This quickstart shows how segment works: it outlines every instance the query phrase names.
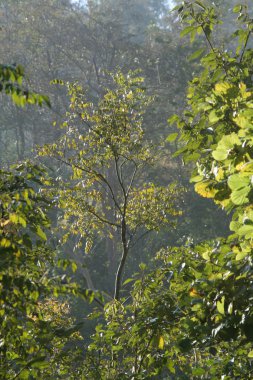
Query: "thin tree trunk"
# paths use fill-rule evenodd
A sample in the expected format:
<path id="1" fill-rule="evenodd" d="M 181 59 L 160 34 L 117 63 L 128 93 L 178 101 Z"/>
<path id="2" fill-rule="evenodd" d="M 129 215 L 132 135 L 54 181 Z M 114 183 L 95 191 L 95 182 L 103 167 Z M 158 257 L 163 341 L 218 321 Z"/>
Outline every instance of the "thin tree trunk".
<path id="1" fill-rule="evenodd" d="M 121 237 L 122 249 L 123 249 L 120 263 L 118 267 L 117 274 L 116 272 L 115 287 L 114 297 L 117 301 L 119 298 L 121 288 L 121 284 L 123 272 L 125 264 L 125 263 L 128 253 L 129 248 L 128 247 L 126 235 L 126 225 L 125 218 L 123 217 L 121 225 Z"/>

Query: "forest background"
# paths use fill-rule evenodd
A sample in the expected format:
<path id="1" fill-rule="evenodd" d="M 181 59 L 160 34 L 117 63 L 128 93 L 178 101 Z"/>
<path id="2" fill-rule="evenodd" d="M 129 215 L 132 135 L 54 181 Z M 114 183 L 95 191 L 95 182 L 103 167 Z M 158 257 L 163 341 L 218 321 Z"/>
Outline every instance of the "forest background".
<path id="1" fill-rule="evenodd" d="M 252 339 L 251 186 L 251 100 L 250 41 L 252 26 L 249 6 L 228 2 L 185 2 L 172 12 L 166 1 L 88 1 L 86 5 L 77 2 L 49 0 L 42 1 L 1 1 L 1 39 L 2 59 L 1 74 L 2 106 L 0 136 L 1 186 L 1 269 L 1 369 L 3 378 L 143 379 L 152 378 L 186 379 L 251 378 Z M 190 35 L 190 40 L 180 38 Z"/>

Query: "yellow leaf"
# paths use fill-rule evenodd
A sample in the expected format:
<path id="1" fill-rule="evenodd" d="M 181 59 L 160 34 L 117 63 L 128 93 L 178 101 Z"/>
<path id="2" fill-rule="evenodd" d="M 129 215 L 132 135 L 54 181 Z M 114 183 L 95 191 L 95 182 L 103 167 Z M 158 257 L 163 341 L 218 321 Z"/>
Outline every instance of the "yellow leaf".
<path id="1" fill-rule="evenodd" d="M 251 350 L 248 354 L 249 359 L 250 358 L 253 358 L 253 350 Z"/>
<path id="2" fill-rule="evenodd" d="M 195 288 L 191 288 L 189 292 L 189 294 L 191 297 L 195 297 L 198 298 L 203 297 L 203 293 L 197 292 L 199 291 Z"/>
<path id="3" fill-rule="evenodd" d="M 158 344 L 158 348 L 162 350 L 163 350 L 165 342 L 163 336 L 160 336 L 159 339 Z"/>
<path id="4" fill-rule="evenodd" d="M 219 168 L 217 172 L 215 177 L 217 181 L 219 181 L 223 179 L 224 177 L 224 172 L 222 168 Z"/>
<path id="5" fill-rule="evenodd" d="M 225 94 L 227 93 L 229 89 L 233 88 L 233 85 L 230 84 L 226 82 L 220 82 L 222 83 L 217 83 L 215 86 L 215 93 L 219 94 L 220 95 Z"/>
<path id="6" fill-rule="evenodd" d="M 248 118 L 242 115 L 238 115 L 238 116 L 233 118 L 233 120 L 239 127 L 244 128 L 248 127 L 250 125 L 249 120 Z"/>
<path id="7" fill-rule="evenodd" d="M 9 216 L 11 222 L 15 224 L 19 223 L 18 222 L 18 218 L 19 219 L 17 214 L 15 213 L 11 213 Z"/>
<path id="8" fill-rule="evenodd" d="M 221 208 L 226 208 L 229 204 L 230 203 L 230 199 L 229 198 L 221 201 L 219 200 L 214 200 L 215 204 L 217 204 L 221 206 L 223 207 Z"/>
<path id="9" fill-rule="evenodd" d="M 239 86 L 241 93 L 242 96 L 244 100 L 245 99 L 251 96 L 251 92 L 247 92 L 247 90 L 246 92 L 247 88 L 245 84 L 241 82 L 239 85 Z"/>
<path id="10" fill-rule="evenodd" d="M 240 82 L 239 87 L 241 91 L 241 92 L 245 92 L 246 90 L 246 84 L 245 84 L 242 82 Z"/>
<path id="11" fill-rule="evenodd" d="M 202 196 L 208 198 L 213 198 L 215 195 L 217 191 L 217 190 L 209 187 L 214 183 L 210 181 L 206 181 L 204 182 L 200 182 L 196 184 L 195 185 L 195 191 Z"/>
<path id="12" fill-rule="evenodd" d="M 2 238 L 0 241 L 0 246 L 6 248 L 10 247 L 11 245 L 11 241 L 5 238 Z"/>
<path id="13" fill-rule="evenodd" d="M 206 251 L 202 254 L 202 257 L 205 259 L 203 260 L 210 261 L 210 253 L 208 250 Z"/>

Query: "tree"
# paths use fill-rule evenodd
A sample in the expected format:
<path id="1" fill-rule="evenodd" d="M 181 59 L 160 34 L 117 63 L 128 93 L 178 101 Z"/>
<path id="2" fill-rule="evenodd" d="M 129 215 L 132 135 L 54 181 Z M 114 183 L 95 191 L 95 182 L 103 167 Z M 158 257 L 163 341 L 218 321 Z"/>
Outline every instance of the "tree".
<path id="1" fill-rule="evenodd" d="M 17 166 L 13 171 L 0 171 L 0 203 L 1 207 L 0 220 L 1 283 L 0 290 L 0 298 L 1 310 L 0 317 L 1 325 L 0 340 L 1 344 L 0 353 L 1 368 L 0 373 L 2 378 L 9 379 L 18 378 L 23 379 L 34 378 L 53 373 L 50 367 L 53 363 L 56 368 L 54 373 L 56 378 L 67 369 L 72 362 L 67 360 L 64 351 L 67 353 L 66 343 L 76 345 L 74 341 L 80 339 L 79 335 L 74 336 L 75 328 L 67 310 L 67 300 L 61 302 L 57 300 L 58 294 L 70 294 L 78 291 L 74 284 L 65 279 L 65 285 L 61 284 L 62 273 L 56 269 L 58 265 L 51 248 L 45 245 L 46 237 L 45 231 L 50 225 L 47 215 L 48 201 L 36 189 L 42 175 L 41 168 L 27 164 Z"/>
<path id="2" fill-rule="evenodd" d="M 67 84 L 71 100 L 66 120 L 62 125 L 65 131 L 56 143 L 44 146 L 41 153 L 55 159 L 70 168 L 70 175 L 71 181 L 66 184 L 62 180 L 59 184 L 60 189 L 55 191 L 60 200 L 60 205 L 64 211 L 63 221 L 66 225 L 68 235 L 73 234 L 78 236 L 78 243 L 85 239 L 85 251 L 87 255 L 90 251 L 96 235 L 101 235 L 114 240 L 116 247 L 116 258 L 110 257 L 110 271 L 115 267 L 115 259 L 117 267 L 115 278 L 114 298 L 119 300 L 123 274 L 127 258 L 132 247 L 149 232 L 159 230 L 163 224 L 174 226 L 174 217 L 180 213 L 174 205 L 179 194 L 174 185 L 170 185 L 166 187 L 156 186 L 149 181 L 145 181 L 148 177 L 147 170 L 157 156 L 155 149 L 145 138 L 145 134 L 142 126 L 144 112 L 150 101 L 141 85 L 144 80 L 132 72 L 125 76 L 119 72 L 112 76 L 113 82 L 113 90 L 105 89 L 104 94 L 97 107 L 87 101 L 80 86 Z M 119 259 L 119 246 L 121 251 L 121 258 Z M 109 255 L 114 252 L 107 252 Z"/>
<path id="3" fill-rule="evenodd" d="M 50 377 L 59 378 L 68 371 L 76 378 L 78 370 L 71 366 L 76 359 L 71 358 L 69 347 L 75 347 L 76 355 L 80 350 L 80 335 L 76 333 L 77 329 L 68 313 L 68 302 L 67 297 L 72 294 L 82 294 L 77 287 L 60 269 L 62 265 L 66 266 L 71 265 L 75 269 L 74 263 L 58 260 L 55 255 L 55 251 L 46 243 L 50 221 L 48 215 L 48 211 L 52 204 L 41 191 L 42 183 L 40 179 L 46 175 L 41 168 L 27 161 L 14 167 L 10 170 L 0 170 L 0 301 L 1 308 L 0 315 L 1 330 L 0 335 L 0 377 L 6 379 L 32 379 L 40 377 L 46 378 Z M 17 105 L 22 106 L 27 103 L 36 104 L 49 103 L 48 98 L 22 88 L 23 70 L 20 66 L 15 67 L 1 65 L 0 69 L 1 81 L 1 90 L 7 93 Z M 65 301 L 61 302 L 58 298 L 59 294 L 65 296 Z M 91 293 L 84 291 L 83 296 L 87 299 Z"/>
<path id="4" fill-rule="evenodd" d="M 204 33 L 210 50 L 201 60 L 203 69 L 198 77 L 193 78 L 188 89 L 188 109 L 182 118 L 177 116 L 171 120 L 176 121 L 181 131 L 181 140 L 184 144 L 180 152 L 187 159 L 195 163 L 191 181 L 195 183 L 195 189 L 201 196 L 210 198 L 233 216 L 230 225 L 232 233 L 228 238 L 218 241 L 214 249 L 207 246 L 200 253 L 206 262 L 203 268 L 206 273 L 205 277 L 196 275 L 194 283 L 198 284 L 198 293 L 204 294 L 194 307 L 200 312 L 199 322 L 207 317 L 206 342 L 218 341 L 225 351 L 230 361 L 223 369 L 226 376 L 249 378 L 253 377 L 250 362 L 252 355 L 252 307 L 250 299 L 252 292 L 252 185 L 251 181 L 252 119 L 252 72 L 251 63 L 253 51 L 249 48 L 252 35 L 252 22 L 246 5 L 236 5 L 233 10 L 238 16 L 239 26 L 232 36 L 238 40 L 237 47 L 223 52 L 220 47 L 216 47 L 211 35 L 215 25 L 220 22 L 213 6 L 207 6 L 200 2 L 194 2 L 190 4 L 185 4 L 178 8 L 179 13 L 188 24 L 183 34 L 190 33 L 193 40 L 197 33 Z M 195 255 L 200 249 L 195 248 Z M 230 341 L 230 346 L 225 342 Z"/>

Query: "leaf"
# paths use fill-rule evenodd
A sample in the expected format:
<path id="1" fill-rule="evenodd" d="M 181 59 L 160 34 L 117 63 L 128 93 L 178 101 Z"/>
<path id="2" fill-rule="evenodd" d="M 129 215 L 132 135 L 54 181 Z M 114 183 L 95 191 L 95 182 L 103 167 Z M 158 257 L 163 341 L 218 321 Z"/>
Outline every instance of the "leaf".
<path id="1" fill-rule="evenodd" d="M 192 375 L 197 376 L 198 376 L 198 377 L 206 374 L 206 370 L 204 368 L 198 367 L 197 368 L 193 368 L 192 373 Z"/>
<path id="2" fill-rule="evenodd" d="M 210 251 L 206 250 L 208 251 L 206 251 L 203 253 L 202 254 L 203 259 L 207 261 L 210 261 Z"/>
<path id="3" fill-rule="evenodd" d="M 243 259 L 247 256 L 248 256 L 248 252 L 242 251 L 243 252 L 239 252 L 236 256 L 236 261 L 239 261 Z M 252 227 L 252 231 L 253 233 L 253 229 Z"/>
<path id="4" fill-rule="evenodd" d="M 189 26 L 185 28 L 180 32 L 180 36 L 181 38 L 194 31 L 195 29 L 196 31 L 196 26 Z"/>
<path id="5" fill-rule="evenodd" d="M 203 176 L 201 175 L 196 175 L 198 176 L 191 177 L 190 182 L 193 183 L 199 182 L 203 180 Z"/>
<path id="6" fill-rule="evenodd" d="M 198 291 L 197 289 L 192 287 L 189 291 L 189 295 L 194 298 L 199 298 L 203 297 L 203 294 Z"/>
<path id="7" fill-rule="evenodd" d="M 40 226 L 37 226 L 36 231 L 37 236 L 39 236 L 42 240 L 46 241 L 44 240 L 47 240 L 46 234 L 45 233 L 41 228 Z"/>
<path id="8" fill-rule="evenodd" d="M 243 188 L 239 190 L 237 190 L 232 192 L 231 197 L 232 202 L 236 205 L 242 205 L 249 202 L 249 200 L 248 196 L 251 189 L 250 186 L 248 186 Z"/>
<path id="9" fill-rule="evenodd" d="M 247 238 L 252 238 L 253 236 L 253 226 L 251 225 L 244 225 L 240 228 L 239 228 L 237 232 L 239 236 L 240 235 L 245 236 Z"/>
<path id="10" fill-rule="evenodd" d="M 171 359 L 169 359 L 167 363 L 167 367 L 171 373 L 175 374 L 176 372 L 175 366 L 174 365 L 175 363 L 176 362 Z"/>
<path id="11" fill-rule="evenodd" d="M 250 358 L 253 358 L 253 350 L 251 350 L 248 354 L 249 359 Z"/>
<path id="12" fill-rule="evenodd" d="M 159 336 L 158 344 L 158 348 L 162 350 L 164 349 L 164 346 L 165 342 L 163 336 Z"/>
<path id="13" fill-rule="evenodd" d="M 195 4 L 199 5 L 199 7 L 201 7 L 204 11 L 206 8 L 202 2 L 198 1 L 195 0 Z"/>
<path id="14" fill-rule="evenodd" d="M 213 183 L 212 181 L 203 181 L 205 182 L 200 182 L 195 184 L 195 191 L 202 196 L 206 198 L 213 198 L 217 192 L 218 191 L 210 187 Z"/>
<path id="15" fill-rule="evenodd" d="M 171 125 L 180 121 L 180 119 L 178 115 L 175 114 L 173 115 L 167 120 L 170 125 L 171 123 Z"/>
<path id="16" fill-rule="evenodd" d="M 27 224 L 25 219 L 21 216 L 19 214 L 18 218 L 18 222 L 24 227 L 26 227 Z"/>
<path id="17" fill-rule="evenodd" d="M 210 123 L 216 123 L 221 119 L 223 118 L 223 115 L 218 115 L 216 110 L 212 110 L 209 114 L 209 119 Z"/>
<path id="18" fill-rule="evenodd" d="M 42 369 L 45 368 L 49 367 L 50 363 L 46 360 L 46 356 L 42 356 L 40 357 L 35 359 L 30 362 L 29 361 L 29 366 L 36 368 Z"/>
<path id="19" fill-rule="evenodd" d="M 129 278 L 125 280 L 122 285 L 124 286 L 125 285 L 135 280 L 131 278 Z"/>
<path id="20" fill-rule="evenodd" d="M 249 182 L 249 178 L 241 176 L 240 174 L 235 174 L 230 176 L 229 175 L 228 181 L 228 185 L 231 190 L 239 190 L 243 188 L 248 186 L 250 181 Z"/>
<path id="21" fill-rule="evenodd" d="M 15 213 L 11 213 L 9 216 L 9 220 L 14 224 L 18 224 L 18 219 L 19 219 L 17 214 Z"/>
<path id="22" fill-rule="evenodd" d="M 221 95 L 226 94 L 229 90 L 233 88 L 233 85 L 229 84 L 231 83 L 225 82 L 220 82 L 222 83 L 217 83 L 215 86 L 214 92 L 219 95 Z"/>
<path id="23" fill-rule="evenodd" d="M 174 142 L 176 139 L 178 135 L 178 133 L 173 133 L 169 135 L 166 139 L 167 142 Z"/>
<path id="24" fill-rule="evenodd" d="M 77 269 L 77 265 L 75 261 L 72 261 L 71 264 L 71 268 L 73 272 L 74 273 L 75 273 Z"/>
<path id="25" fill-rule="evenodd" d="M 204 53 L 206 49 L 204 48 L 200 48 L 202 49 L 199 49 L 189 56 L 188 60 L 190 61 L 194 60 L 198 58 Z"/>
<path id="26" fill-rule="evenodd" d="M 242 114 L 239 115 L 233 118 L 233 120 L 239 127 L 244 128 L 248 128 L 246 127 L 251 126 L 251 124 L 249 120 L 249 119 Z"/>
<path id="27" fill-rule="evenodd" d="M 218 303 L 216 304 L 217 308 L 217 309 L 219 313 L 224 315 L 225 313 L 224 305 L 225 303 L 225 296 L 222 296 L 221 300 L 216 302 Z"/>
<path id="28" fill-rule="evenodd" d="M 242 224 L 237 221 L 231 221 L 229 227 L 231 231 L 237 231 L 240 227 L 241 225 Z"/>
<path id="29" fill-rule="evenodd" d="M 234 147 L 236 145 L 241 145 L 241 142 L 237 134 L 235 133 L 231 133 L 233 134 L 223 136 L 221 140 L 219 142 L 216 149 L 212 152 L 212 156 L 218 161 L 222 161 L 226 159 L 228 156 L 230 152 Z"/>
<path id="30" fill-rule="evenodd" d="M 216 149 L 216 150 L 212 152 L 212 154 L 213 158 L 217 161 L 221 161 L 225 160 L 228 156 L 228 151 L 223 149 Z"/>
<path id="31" fill-rule="evenodd" d="M 236 13 L 240 13 L 242 10 L 242 5 L 238 4 L 235 6 L 234 5 L 233 12 Z"/>

